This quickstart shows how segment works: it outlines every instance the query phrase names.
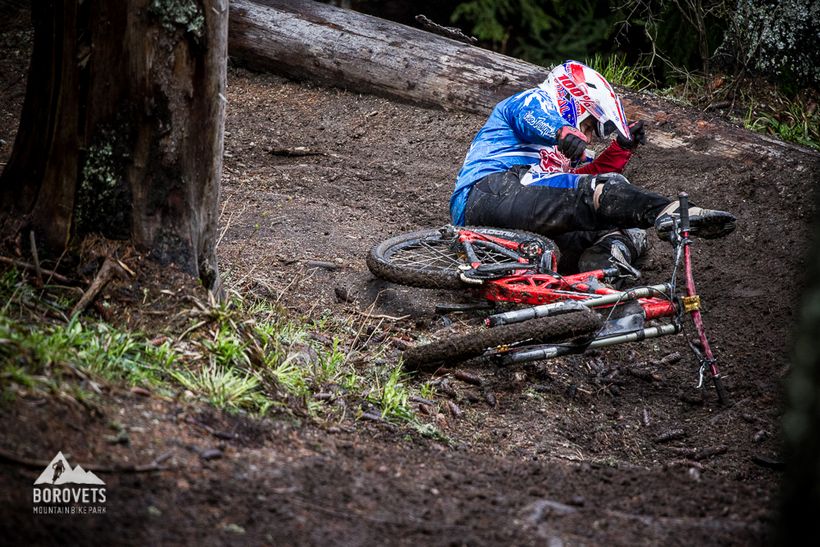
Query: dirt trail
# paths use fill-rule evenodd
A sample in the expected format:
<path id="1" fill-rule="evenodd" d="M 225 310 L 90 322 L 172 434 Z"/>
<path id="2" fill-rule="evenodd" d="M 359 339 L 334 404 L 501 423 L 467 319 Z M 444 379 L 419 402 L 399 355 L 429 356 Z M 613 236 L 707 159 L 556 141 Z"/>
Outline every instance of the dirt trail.
<path id="1" fill-rule="evenodd" d="M 109 488 L 108 514 L 76 518 L 31 516 L 31 485 L 39 471 L 1 460 L 0 533 L 11 544 L 89 543 L 328 544 L 705 545 L 766 544 L 776 505 L 779 472 L 753 462 L 756 456 L 778 456 L 781 382 L 787 370 L 790 333 L 799 295 L 812 201 L 807 198 L 820 171 L 818 155 L 790 148 L 755 155 L 744 131 L 647 96 L 632 107 L 651 114 L 647 143 L 625 172 L 632 182 L 669 195 L 686 189 L 696 203 L 726 208 L 738 215 L 738 231 L 724 241 L 698 242 L 694 253 L 705 314 L 735 405 L 722 410 L 711 391 L 701 398 L 683 335 L 510 370 L 478 362 L 474 369 L 498 403 L 492 407 L 477 387 L 452 381 L 462 416 L 442 416 L 439 424 L 453 446 L 412 435 L 393 425 L 363 422 L 320 425 L 277 420 L 251 422 L 184 407 L 174 402 L 117 393 L 100 416 L 59 404 L 34 400 L 3 408 L 2 448 L 26 457 L 43 458 L 71 446 L 72 463 L 149 462 L 166 453 L 171 469 L 155 473 L 101 473 Z M 219 258 L 228 285 L 277 300 L 299 314 L 367 312 L 412 318 L 390 323 L 390 328 L 422 337 L 443 328 L 458 329 L 475 320 L 469 316 L 436 317 L 434 303 L 467 300 L 469 296 L 399 287 L 371 278 L 363 259 L 372 244 L 399 231 L 445 224 L 454 175 L 483 117 L 423 109 L 374 97 L 296 84 L 271 76 L 231 68 Z M 649 282 L 668 276 L 668 249 L 655 242 L 642 268 Z M 107 444 L 112 419 L 130 431 L 130 445 Z M 664 368 L 652 363 L 678 350 L 686 359 Z M 648 367 L 658 378 L 652 381 L 628 373 L 632 367 Z M 223 457 L 204 460 L 203 451 L 218 447 Z M 683 430 L 678 439 L 658 441 L 671 430 Z M 336 288 L 353 295 L 353 302 L 339 300 Z M 6 101 L 4 119 L 20 107 Z"/>

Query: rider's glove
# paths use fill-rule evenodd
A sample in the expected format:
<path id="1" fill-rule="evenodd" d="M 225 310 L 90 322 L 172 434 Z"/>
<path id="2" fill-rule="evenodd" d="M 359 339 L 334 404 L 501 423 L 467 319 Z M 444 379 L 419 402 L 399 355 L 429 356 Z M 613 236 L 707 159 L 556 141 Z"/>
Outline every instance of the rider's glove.
<path id="1" fill-rule="evenodd" d="M 635 149 L 640 144 L 642 145 L 646 143 L 646 138 L 644 126 L 644 122 L 640 119 L 639 121 L 632 123 L 629 127 L 632 138 L 629 140 L 625 139 L 622 135 L 618 134 L 616 140 L 619 146 L 624 149 L 631 150 Z"/>
<path id="2" fill-rule="evenodd" d="M 577 160 L 582 158 L 588 141 L 587 137 L 579 130 L 571 126 L 563 126 L 556 133 L 557 146 L 559 151 L 571 160 Z"/>

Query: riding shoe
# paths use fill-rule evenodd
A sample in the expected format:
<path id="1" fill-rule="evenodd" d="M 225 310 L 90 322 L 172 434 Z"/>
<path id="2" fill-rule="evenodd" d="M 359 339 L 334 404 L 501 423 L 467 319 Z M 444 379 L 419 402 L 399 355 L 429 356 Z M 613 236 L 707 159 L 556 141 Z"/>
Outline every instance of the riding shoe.
<path id="1" fill-rule="evenodd" d="M 705 209 L 691 205 L 688 210 L 690 226 L 689 233 L 707 239 L 711 239 L 723 237 L 731 233 L 736 228 L 736 218 L 730 213 L 724 211 Z M 662 239 L 667 240 L 674 227 L 680 222 L 679 201 L 673 201 L 660 212 L 656 218 L 655 225 L 658 236 Z"/>
<path id="2" fill-rule="evenodd" d="M 583 252 L 579 260 L 579 270 L 584 271 L 590 271 L 610 266 L 613 258 L 619 259 L 630 265 L 646 252 L 647 244 L 646 231 L 638 228 L 631 228 L 612 231 L 599 238 L 594 244 Z"/>

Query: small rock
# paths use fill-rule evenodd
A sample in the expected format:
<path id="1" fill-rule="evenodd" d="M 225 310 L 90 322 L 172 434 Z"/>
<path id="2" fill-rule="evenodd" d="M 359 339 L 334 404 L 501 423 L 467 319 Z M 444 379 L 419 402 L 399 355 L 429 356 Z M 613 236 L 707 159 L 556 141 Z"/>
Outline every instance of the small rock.
<path id="1" fill-rule="evenodd" d="M 380 422 L 384 421 L 382 415 L 376 412 L 363 412 L 361 415 L 361 419 L 373 421 Z"/>
<path id="2" fill-rule="evenodd" d="M 339 302 L 346 302 L 351 303 L 356 301 L 357 294 L 348 287 L 336 286 L 334 289 L 335 296 Z"/>
<path id="3" fill-rule="evenodd" d="M 246 533 L 245 529 L 241 526 L 234 523 L 230 523 L 223 526 L 222 529 L 227 532 L 239 535 L 243 535 Z"/>
<path id="4" fill-rule="evenodd" d="M 663 443 L 683 438 L 687 435 L 683 429 L 670 429 L 659 434 L 654 440 L 655 443 Z"/>
<path id="5" fill-rule="evenodd" d="M 147 511 L 149 515 L 154 516 L 160 516 L 162 515 L 162 511 L 156 507 L 152 505 L 147 507 Z"/>
<path id="6" fill-rule="evenodd" d="M 458 418 L 462 417 L 462 412 L 458 405 L 452 401 L 447 401 L 447 405 L 448 409 L 453 417 Z"/>
<path id="7" fill-rule="evenodd" d="M 544 520 L 546 517 L 568 515 L 577 512 L 576 508 L 556 501 L 544 499 L 539 499 L 525 506 L 522 511 L 523 517 L 533 525 L 537 524 Z"/>
<path id="8" fill-rule="evenodd" d="M 128 434 L 125 430 L 121 430 L 117 435 L 110 435 L 105 437 L 107 443 L 114 445 L 120 444 L 125 445 L 130 445 L 130 439 Z"/>
<path id="9" fill-rule="evenodd" d="M 221 459 L 224 455 L 222 451 L 216 448 L 212 448 L 204 450 L 200 454 L 200 458 L 206 461 L 217 459 Z"/>
<path id="10" fill-rule="evenodd" d="M 286 357 L 286 361 L 292 361 L 303 366 L 310 366 L 319 362 L 319 356 L 315 349 L 306 344 L 294 344 L 291 350 Z"/>

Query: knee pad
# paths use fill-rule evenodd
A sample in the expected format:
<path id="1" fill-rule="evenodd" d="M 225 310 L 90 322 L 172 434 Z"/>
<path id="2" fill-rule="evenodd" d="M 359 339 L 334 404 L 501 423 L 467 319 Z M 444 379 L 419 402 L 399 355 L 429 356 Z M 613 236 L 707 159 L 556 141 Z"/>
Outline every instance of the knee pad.
<path id="1" fill-rule="evenodd" d="M 609 173 L 592 177 L 590 182 L 593 198 L 593 203 L 596 210 L 600 208 L 601 201 L 605 194 L 609 193 L 614 187 L 629 185 L 629 181 L 623 175 L 615 173 Z"/>
<path id="2" fill-rule="evenodd" d="M 594 177 L 592 182 L 595 186 L 594 194 L 595 198 L 596 211 L 601 218 L 620 228 L 631 228 L 635 227 L 646 228 L 652 226 L 659 210 L 669 203 L 668 199 L 657 194 L 632 185 L 623 175 L 613 173 Z"/>

